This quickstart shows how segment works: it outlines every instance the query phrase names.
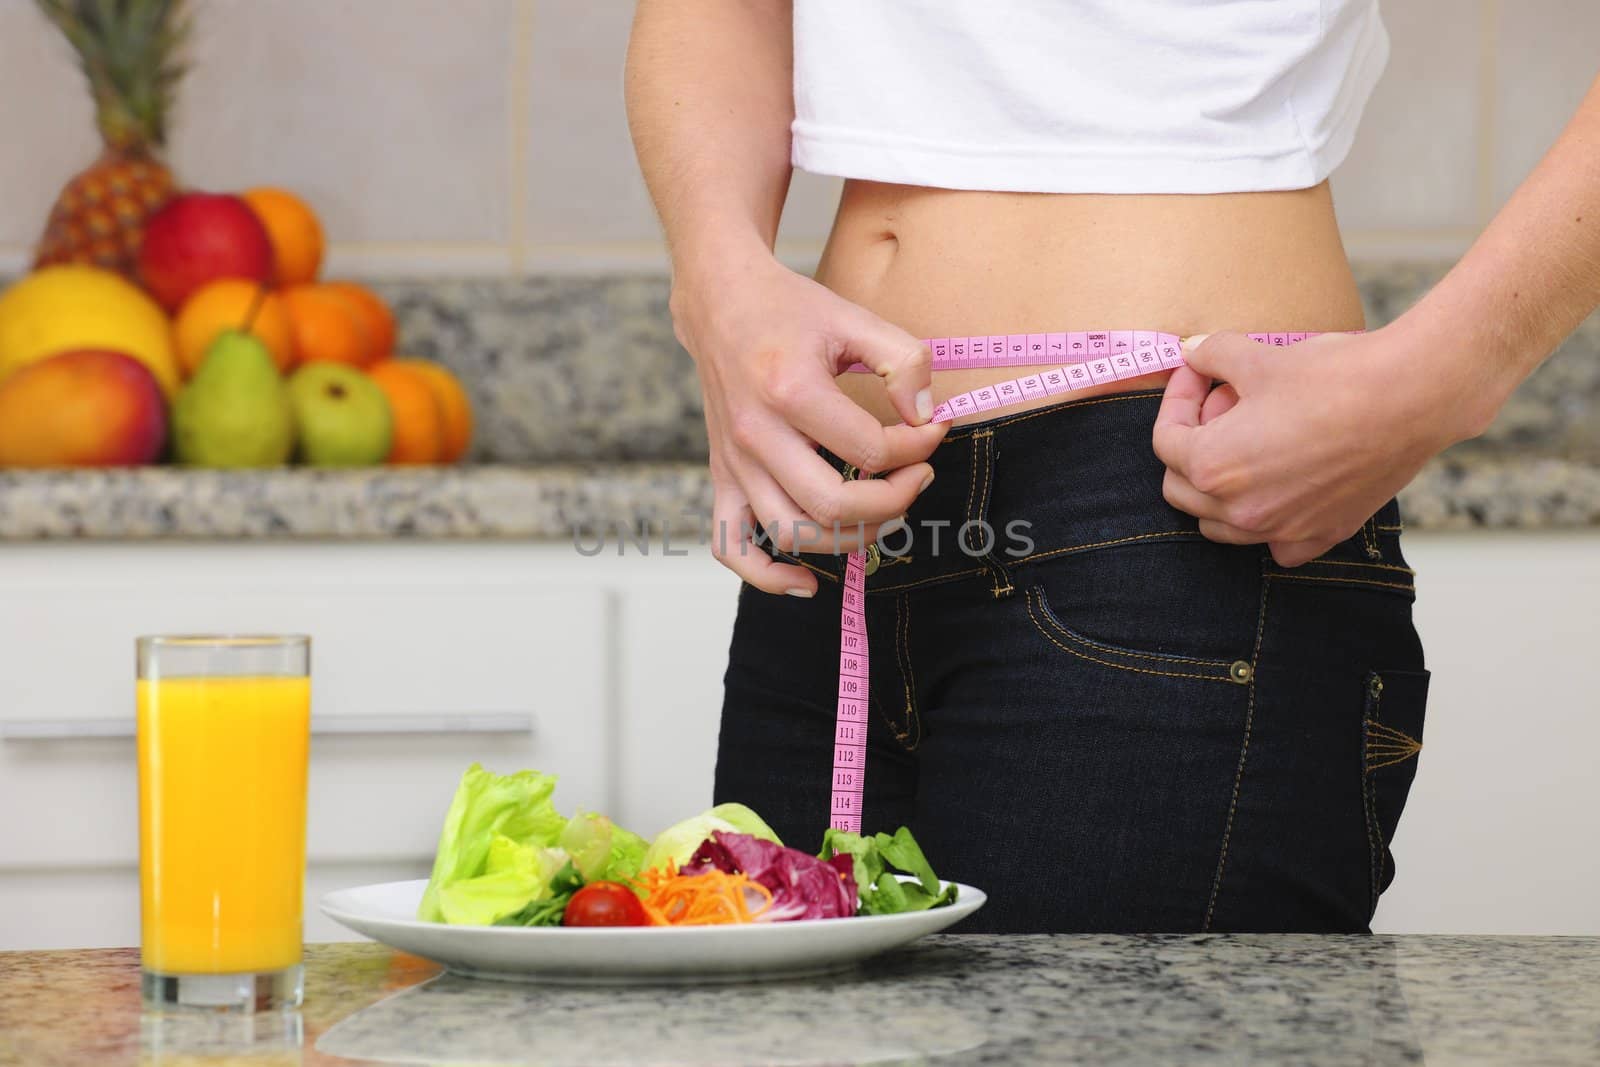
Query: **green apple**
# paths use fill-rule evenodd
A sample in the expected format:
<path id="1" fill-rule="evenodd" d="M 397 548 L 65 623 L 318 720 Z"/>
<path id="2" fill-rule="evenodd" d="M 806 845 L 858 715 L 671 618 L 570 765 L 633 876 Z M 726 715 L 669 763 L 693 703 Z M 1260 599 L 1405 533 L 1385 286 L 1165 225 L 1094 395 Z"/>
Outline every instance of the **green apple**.
<path id="1" fill-rule="evenodd" d="M 359 369 L 336 363 L 318 362 L 302 366 L 290 379 L 288 389 L 299 427 L 301 458 L 309 465 L 320 467 L 349 467 L 381 464 L 389 454 L 393 433 L 391 408 L 381 388 Z"/>

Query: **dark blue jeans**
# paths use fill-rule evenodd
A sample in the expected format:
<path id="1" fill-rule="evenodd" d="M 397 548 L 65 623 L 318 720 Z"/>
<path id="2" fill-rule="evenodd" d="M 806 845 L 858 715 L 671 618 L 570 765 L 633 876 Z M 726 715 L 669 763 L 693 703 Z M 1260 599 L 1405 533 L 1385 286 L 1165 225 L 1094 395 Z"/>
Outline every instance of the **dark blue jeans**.
<path id="1" fill-rule="evenodd" d="M 984 888 L 991 900 L 961 931 L 1364 931 L 1395 869 L 1389 846 L 1416 767 L 1429 677 L 1412 617 L 1414 578 L 1401 552 L 1398 501 L 1390 500 L 1351 539 L 1293 570 L 1276 565 L 1265 547 L 1214 544 L 1162 497 L 1163 466 L 1150 447 L 1160 390 L 1144 390 L 1007 415 L 950 432 L 932 458 L 937 480 L 908 512 L 909 531 L 887 538 L 882 566 L 867 580 L 872 699 L 863 829 L 912 828 L 940 875 Z M 843 556 L 805 554 L 798 558 L 819 573 L 819 594 L 808 600 L 741 588 L 727 670 L 715 788 L 716 801 L 744 801 L 765 816 L 788 844 L 815 850 L 828 821 Z"/>

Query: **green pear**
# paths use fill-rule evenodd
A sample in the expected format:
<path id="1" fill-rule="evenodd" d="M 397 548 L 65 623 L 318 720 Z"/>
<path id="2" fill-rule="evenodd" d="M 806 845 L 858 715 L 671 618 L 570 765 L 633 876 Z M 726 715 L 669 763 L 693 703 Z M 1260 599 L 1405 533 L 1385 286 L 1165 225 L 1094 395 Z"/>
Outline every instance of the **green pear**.
<path id="1" fill-rule="evenodd" d="M 252 334 L 232 330 L 222 333 L 210 347 L 196 373 L 176 399 L 173 414 L 174 445 L 177 461 L 188 466 L 227 468 L 273 467 L 286 463 L 292 452 L 295 434 L 294 415 L 284 383 L 268 349 Z"/>
<path id="2" fill-rule="evenodd" d="M 336 363 L 319 362 L 305 365 L 292 375 L 288 388 L 299 428 L 301 458 L 309 465 L 321 467 L 371 466 L 384 462 L 391 448 L 393 427 L 391 408 L 383 391 L 371 378 L 356 368 Z"/>

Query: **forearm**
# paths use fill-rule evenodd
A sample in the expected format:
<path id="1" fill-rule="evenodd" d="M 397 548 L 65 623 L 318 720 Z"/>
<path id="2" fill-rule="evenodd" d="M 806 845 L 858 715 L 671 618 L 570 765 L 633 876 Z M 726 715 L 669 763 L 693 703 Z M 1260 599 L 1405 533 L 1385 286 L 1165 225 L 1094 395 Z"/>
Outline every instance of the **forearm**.
<path id="1" fill-rule="evenodd" d="M 627 57 L 625 88 L 629 122 L 641 169 L 665 230 L 676 273 L 695 273 L 772 249 L 790 178 L 790 127 L 793 117 L 791 4 L 783 0 L 639 0 Z"/>
<path id="2" fill-rule="evenodd" d="M 1481 433 L 1508 396 L 1600 302 L 1600 83 L 1598 79 L 1559 140 L 1448 276 L 1396 324 L 1414 335 L 1442 362 L 1439 373 L 1459 375 L 1467 407 L 1457 437 Z"/>

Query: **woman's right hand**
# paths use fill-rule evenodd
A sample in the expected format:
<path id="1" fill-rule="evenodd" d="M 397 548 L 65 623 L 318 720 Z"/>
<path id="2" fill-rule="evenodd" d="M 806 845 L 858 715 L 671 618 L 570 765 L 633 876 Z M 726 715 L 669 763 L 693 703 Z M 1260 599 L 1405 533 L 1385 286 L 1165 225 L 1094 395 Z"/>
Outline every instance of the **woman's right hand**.
<path id="1" fill-rule="evenodd" d="M 815 282 L 785 268 L 767 253 L 744 262 L 721 264 L 715 276 L 676 272 L 671 303 L 676 335 L 697 363 L 705 404 L 714 495 L 712 553 L 746 582 L 765 591 L 811 596 L 817 580 L 806 568 L 776 561 L 750 541 L 757 521 L 775 546 L 789 553 L 855 551 L 876 540 L 880 525 L 899 518 L 934 478 L 928 459 L 950 424 L 927 422 L 932 410 L 930 353 L 915 338 Z M 864 363 L 885 380 L 889 397 L 906 424 L 886 427 L 844 394 L 834 379 L 854 362 Z M 846 480 L 815 450 L 818 444 L 865 472 L 889 472 L 883 477 Z"/>

